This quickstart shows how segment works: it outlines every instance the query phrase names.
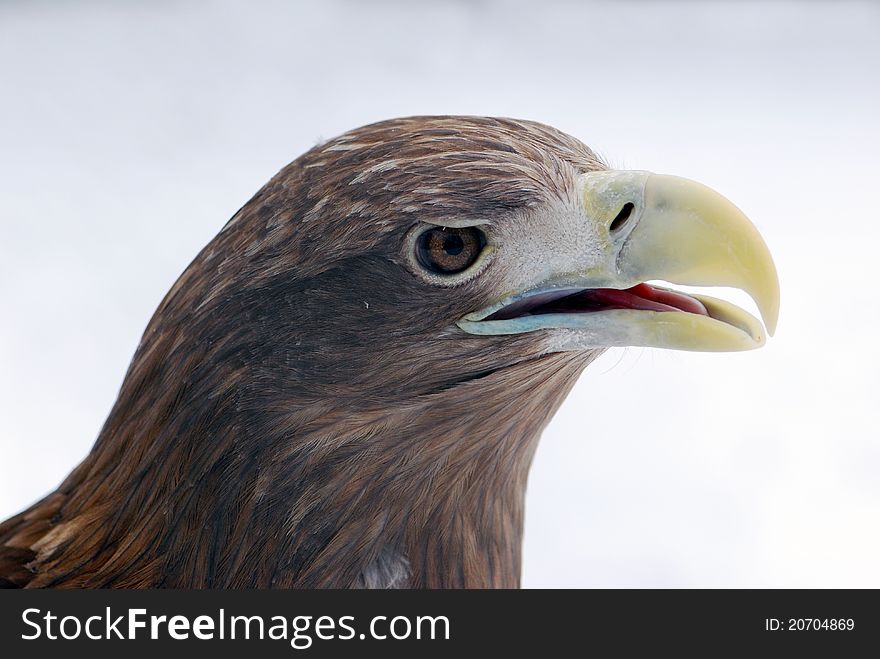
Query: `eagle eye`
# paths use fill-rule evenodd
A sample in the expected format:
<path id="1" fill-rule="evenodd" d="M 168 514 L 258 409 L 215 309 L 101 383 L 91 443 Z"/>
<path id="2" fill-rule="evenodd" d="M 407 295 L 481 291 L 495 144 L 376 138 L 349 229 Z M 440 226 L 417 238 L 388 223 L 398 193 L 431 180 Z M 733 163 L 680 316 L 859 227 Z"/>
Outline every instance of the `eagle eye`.
<path id="1" fill-rule="evenodd" d="M 421 233 L 416 240 L 416 257 L 419 264 L 430 272 L 443 275 L 460 273 L 470 267 L 478 258 L 486 244 L 485 234 L 474 226 L 468 227 L 435 227 Z"/>

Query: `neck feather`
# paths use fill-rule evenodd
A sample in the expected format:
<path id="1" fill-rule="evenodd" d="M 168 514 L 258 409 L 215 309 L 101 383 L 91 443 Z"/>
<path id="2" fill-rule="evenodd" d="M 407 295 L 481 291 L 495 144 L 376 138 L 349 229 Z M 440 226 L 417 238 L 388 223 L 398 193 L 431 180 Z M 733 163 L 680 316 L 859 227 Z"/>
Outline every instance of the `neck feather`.
<path id="1" fill-rule="evenodd" d="M 461 587 L 515 587 L 519 586 L 525 490 L 529 468 L 542 430 L 594 355 L 567 353 L 531 359 L 404 402 L 392 409 L 348 406 L 324 402 L 272 411 L 251 406 L 239 396 L 218 396 L 202 418 L 165 418 L 165 426 L 144 428 L 126 420 L 146 404 L 163 404 L 138 397 L 127 400 L 125 388 L 92 453 L 58 490 L 54 527 L 36 544 L 41 572 L 32 585 L 147 587 L 317 587 L 400 586 L 436 588 Z"/>

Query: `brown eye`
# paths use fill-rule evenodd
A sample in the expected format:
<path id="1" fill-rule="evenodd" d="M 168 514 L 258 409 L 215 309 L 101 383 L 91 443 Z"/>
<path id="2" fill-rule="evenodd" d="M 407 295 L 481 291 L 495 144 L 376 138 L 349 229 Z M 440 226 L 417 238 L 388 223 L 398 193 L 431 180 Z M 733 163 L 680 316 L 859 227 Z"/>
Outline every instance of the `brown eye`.
<path id="1" fill-rule="evenodd" d="M 452 274 L 460 272 L 466 269 L 476 261 L 486 243 L 484 234 L 475 227 L 438 227 L 427 230 L 418 237 L 416 247 L 418 261 L 424 267 L 433 272 L 443 274 Z"/>

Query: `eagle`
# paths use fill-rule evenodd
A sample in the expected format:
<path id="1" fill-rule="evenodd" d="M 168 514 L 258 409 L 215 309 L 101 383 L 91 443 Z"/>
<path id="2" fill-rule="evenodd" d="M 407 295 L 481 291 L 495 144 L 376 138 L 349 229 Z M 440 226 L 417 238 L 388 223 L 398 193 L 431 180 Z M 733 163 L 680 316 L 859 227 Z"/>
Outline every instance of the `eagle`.
<path id="1" fill-rule="evenodd" d="M 464 116 L 419 116 L 375 122 L 319 144 L 282 169 L 230 219 L 178 278 L 148 323 L 106 422 L 90 452 L 53 493 L 0 525 L 0 586 L 18 588 L 518 588 L 527 475 L 543 429 L 587 366 L 609 347 L 640 346 L 700 351 L 738 351 L 760 347 L 777 324 L 779 283 L 768 248 L 752 223 L 726 198 L 699 183 L 673 176 L 611 169 L 584 143 L 547 125 L 525 120 Z M 677 291 L 673 285 L 737 287 L 752 296 L 764 323 L 725 300 Z"/>

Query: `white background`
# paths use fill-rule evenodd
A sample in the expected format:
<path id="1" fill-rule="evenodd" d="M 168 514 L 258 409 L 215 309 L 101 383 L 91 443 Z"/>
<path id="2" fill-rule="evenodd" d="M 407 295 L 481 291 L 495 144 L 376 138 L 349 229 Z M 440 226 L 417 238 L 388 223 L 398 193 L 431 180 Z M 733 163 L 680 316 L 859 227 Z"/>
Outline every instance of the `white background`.
<path id="1" fill-rule="evenodd" d="M 158 302 L 193 256 L 274 172 L 318 141 L 377 119 L 421 113 L 506 115 L 543 121 L 581 138 L 617 166 L 677 174 L 700 180 L 734 200 L 758 225 L 776 258 L 783 294 L 778 334 L 763 351 L 718 355 L 635 349 L 614 350 L 590 367 L 544 436 L 532 473 L 528 498 L 524 576 L 526 586 L 880 586 L 880 433 L 877 426 L 879 218 L 877 210 L 880 95 L 880 7 L 871 4 L 410 2 L 164 2 L 3 2 L 0 14 L 0 518 L 12 514 L 53 488 L 87 452 L 112 402 L 143 328 Z"/>

